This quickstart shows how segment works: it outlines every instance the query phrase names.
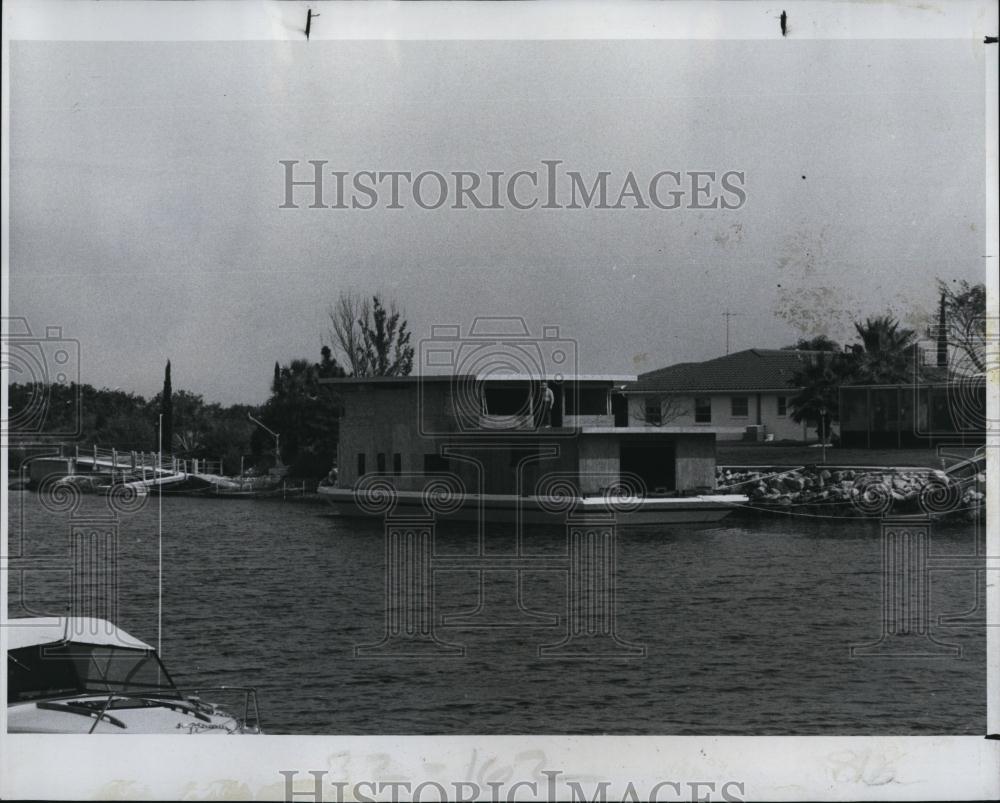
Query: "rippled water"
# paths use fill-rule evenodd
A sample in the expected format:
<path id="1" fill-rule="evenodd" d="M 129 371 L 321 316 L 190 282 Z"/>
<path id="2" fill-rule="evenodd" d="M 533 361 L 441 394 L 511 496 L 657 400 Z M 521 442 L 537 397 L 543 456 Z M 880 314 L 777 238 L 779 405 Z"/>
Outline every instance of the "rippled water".
<path id="1" fill-rule="evenodd" d="M 398 660 L 354 658 L 354 646 L 378 642 L 384 629 L 384 549 L 381 524 L 332 518 L 322 506 L 263 501 L 168 498 L 163 498 L 164 566 L 163 659 L 179 685 L 251 685 L 260 692 L 264 726 L 270 733 L 361 734 L 390 733 L 895 734 L 982 733 L 985 727 L 985 641 L 973 570 L 934 571 L 932 578 L 931 616 L 971 611 L 965 627 L 935 627 L 936 639 L 961 646 L 961 658 L 850 658 L 849 645 L 877 640 L 881 627 L 880 539 L 877 524 L 792 517 L 727 519 L 713 526 L 622 532 L 618 542 L 618 633 L 625 641 L 646 646 L 646 658 L 590 660 L 540 659 L 537 647 L 560 641 L 565 632 L 566 580 L 562 572 L 527 571 L 523 578 L 524 603 L 530 610 L 562 615 L 557 625 L 495 629 L 440 627 L 441 640 L 465 646 L 466 657 Z M 23 531 L 23 558 L 10 564 L 10 616 L 60 614 L 68 601 L 69 514 L 46 511 L 32 492 L 12 492 L 9 505 L 12 552 Z M 119 523 L 119 625 L 150 643 L 156 643 L 157 506 L 155 498 Z M 479 590 L 474 571 L 436 572 L 438 614 L 458 613 L 475 607 Z M 970 523 L 935 524 L 931 556 L 975 554 L 976 531 Z M 566 539 L 559 527 L 528 531 L 525 544 L 540 555 L 565 555 Z M 468 554 L 476 540 L 456 524 L 438 532 L 438 554 Z M 98 517 L 108 511 L 103 499 L 85 496 L 75 518 Z M 489 552 L 511 549 L 511 532 L 499 531 L 486 538 Z"/>

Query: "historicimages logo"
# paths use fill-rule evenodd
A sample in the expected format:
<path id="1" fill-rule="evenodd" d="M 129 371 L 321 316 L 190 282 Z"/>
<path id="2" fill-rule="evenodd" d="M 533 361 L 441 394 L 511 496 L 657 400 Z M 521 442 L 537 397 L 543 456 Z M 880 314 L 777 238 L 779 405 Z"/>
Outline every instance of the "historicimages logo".
<path id="1" fill-rule="evenodd" d="M 543 159 L 528 169 L 512 170 L 336 170 L 328 160 L 279 160 L 283 177 L 280 209 L 396 210 L 414 207 L 425 210 L 582 210 L 738 210 L 747 202 L 746 173 L 742 170 L 662 170 L 649 172 L 629 170 L 568 170 L 561 159 Z"/>
<path id="2" fill-rule="evenodd" d="M 414 801 L 506 801 L 572 801 L 582 803 L 604 803 L 608 801 L 647 801 L 663 803 L 680 803 L 686 801 L 741 803 L 745 798 L 745 782 L 733 780 L 713 780 L 695 781 L 661 780 L 645 782 L 573 778 L 560 770 L 540 769 L 532 773 L 532 777 L 518 780 L 506 779 L 427 780 L 419 782 L 404 780 L 381 780 L 343 781 L 330 778 L 327 770 L 311 770 L 301 775 L 297 770 L 279 770 L 284 782 L 284 801 L 302 801 L 343 803 L 348 800 L 370 803 L 377 801 Z"/>

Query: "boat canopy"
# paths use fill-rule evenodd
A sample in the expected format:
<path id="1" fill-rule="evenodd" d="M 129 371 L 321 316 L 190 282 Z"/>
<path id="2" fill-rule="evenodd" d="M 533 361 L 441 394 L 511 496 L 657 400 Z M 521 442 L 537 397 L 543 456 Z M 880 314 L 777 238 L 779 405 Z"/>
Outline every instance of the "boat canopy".
<path id="1" fill-rule="evenodd" d="M 151 646 L 138 639 L 104 619 L 81 617 L 49 617 L 37 618 L 9 619 L 1 624 L 6 634 L 7 650 L 15 650 L 27 647 L 66 642 L 117 647 L 129 649 L 139 649 L 152 650 Z"/>

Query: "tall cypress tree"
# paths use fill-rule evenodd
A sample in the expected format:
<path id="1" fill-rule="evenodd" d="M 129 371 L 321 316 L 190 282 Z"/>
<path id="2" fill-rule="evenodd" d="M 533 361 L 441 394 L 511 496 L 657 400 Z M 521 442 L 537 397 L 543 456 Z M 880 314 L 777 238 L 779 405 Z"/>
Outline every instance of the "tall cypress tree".
<path id="1" fill-rule="evenodd" d="M 271 390 L 273 394 L 280 395 L 282 391 L 281 373 L 278 361 L 275 361 L 274 370 Z"/>
<path id="2" fill-rule="evenodd" d="M 160 412 L 162 416 L 162 447 L 164 451 L 169 454 L 172 450 L 172 396 L 171 373 L 171 364 L 169 359 L 166 364 L 163 387 L 161 398 Z"/>

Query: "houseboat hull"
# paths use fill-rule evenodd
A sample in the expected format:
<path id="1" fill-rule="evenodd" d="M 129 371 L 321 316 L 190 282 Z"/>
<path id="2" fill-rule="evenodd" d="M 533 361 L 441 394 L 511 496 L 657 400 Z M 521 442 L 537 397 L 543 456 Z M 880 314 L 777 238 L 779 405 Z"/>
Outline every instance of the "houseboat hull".
<path id="1" fill-rule="evenodd" d="M 610 503 L 602 497 L 585 497 L 568 506 L 561 500 L 556 501 L 540 497 L 493 494 L 466 494 L 439 517 L 449 521 L 497 521 L 533 523 L 555 523 L 566 520 L 567 515 L 614 515 L 617 522 L 627 526 L 648 525 L 699 524 L 719 521 L 735 510 L 746 505 L 748 497 L 736 494 L 674 497 L 623 498 Z M 352 489 L 322 486 L 317 490 L 337 515 L 361 518 L 383 518 L 387 512 L 359 502 L 357 493 Z M 396 516 L 428 514 L 422 492 L 397 491 L 391 513 Z"/>

